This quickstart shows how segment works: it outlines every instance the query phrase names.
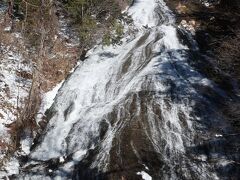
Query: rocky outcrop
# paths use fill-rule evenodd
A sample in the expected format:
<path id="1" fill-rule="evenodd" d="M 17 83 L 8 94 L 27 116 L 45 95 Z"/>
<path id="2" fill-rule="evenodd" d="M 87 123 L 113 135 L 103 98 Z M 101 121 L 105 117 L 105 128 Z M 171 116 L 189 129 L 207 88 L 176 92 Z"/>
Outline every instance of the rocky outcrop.
<path id="1" fill-rule="evenodd" d="M 238 12 L 240 8 L 239 1 L 226 1 L 222 0 L 210 1 L 196 1 L 188 0 L 184 1 L 174 0 L 172 1 L 167 1 L 170 8 L 175 12 L 177 19 L 177 23 L 183 25 L 189 31 L 193 34 L 197 42 L 201 52 L 206 55 L 208 55 L 215 67 L 215 69 L 219 69 L 228 76 L 229 75 L 237 80 L 238 85 L 240 79 L 239 72 L 240 62 L 239 64 L 240 55 L 238 50 L 237 52 L 237 48 L 239 40 L 239 31 L 240 27 L 238 22 L 239 22 L 240 17 Z M 226 87 L 224 87 L 230 91 L 232 90 L 228 88 L 232 85 L 226 82 L 230 80 L 223 80 L 224 78 L 217 74 L 213 72 L 205 72 L 206 75 L 207 73 L 212 79 Z"/>

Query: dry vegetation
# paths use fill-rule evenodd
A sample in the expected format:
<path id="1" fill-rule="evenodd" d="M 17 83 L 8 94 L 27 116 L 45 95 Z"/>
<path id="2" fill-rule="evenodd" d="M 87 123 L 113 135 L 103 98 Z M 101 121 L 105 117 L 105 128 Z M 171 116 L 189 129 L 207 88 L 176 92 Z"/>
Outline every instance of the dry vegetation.
<path id="1" fill-rule="evenodd" d="M 240 50 L 239 52 L 240 44 L 240 29 L 238 30 L 233 30 L 234 35 L 228 38 L 227 38 L 221 42 L 218 48 L 216 48 L 215 52 L 218 59 L 218 66 L 220 66 L 223 70 L 229 74 L 230 74 L 237 78 L 240 84 Z"/>
<path id="2" fill-rule="evenodd" d="M 41 95 L 50 90 L 67 77 L 71 69 L 75 66 L 78 59 L 83 54 L 97 41 L 108 34 L 111 28 L 117 32 L 119 38 L 123 30 L 120 25 L 115 20 L 121 18 L 121 10 L 125 9 L 130 2 L 129 0 L 105 0 L 101 1 L 95 0 L 72 0 L 74 1 L 64 0 L 55 1 L 49 0 L 6 0 L 5 3 L 7 7 L 5 14 L 0 18 L 5 20 L 0 24 L 0 46 L 4 46 L 13 47 L 19 51 L 23 57 L 22 64 L 26 64 L 32 67 L 31 73 L 20 69 L 15 72 L 16 76 L 20 77 L 26 80 L 30 80 L 31 84 L 28 90 L 28 96 L 23 99 L 14 106 L 6 102 L 0 105 L 0 108 L 7 108 L 15 114 L 16 119 L 10 124 L 6 125 L 9 131 L 11 138 L 11 142 L 4 142 L 4 140 L 0 140 L 0 149 L 5 153 L 7 159 L 20 148 L 20 141 L 25 132 L 29 130 L 34 137 L 41 126 L 36 123 L 36 118 L 41 102 Z M 67 37 L 61 34 L 61 25 L 60 20 L 63 16 L 70 30 L 78 35 L 73 38 L 78 38 L 81 42 L 80 44 L 72 43 L 72 37 Z M 4 90 L 7 96 L 10 89 L 7 86 Z M 17 33 L 21 35 L 21 42 L 19 37 L 13 37 Z M 6 27 L 10 27 L 9 31 L 4 30 Z M 2 53 L 0 58 L 4 58 L 4 54 Z"/>
<path id="3" fill-rule="evenodd" d="M 6 59 L 5 55 L 6 55 L 13 50 L 17 51 L 23 56 L 23 60 L 18 63 L 30 65 L 33 71 L 29 72 L 20 69 L 14 72 L 17 77 L 21 77 L 22 79 L 31 81 L 31 85 L 28 89 L 29 95 L 22 99 L 17 100 L 17 104 L 12 104 L 8 103 L 9 97 L 8 99 L 5 95 L 6 101 L 0 104 L 0 108 L 13 112 L 15 115 L 15 120 L 10 124 L 5 125 L 9 131 L 11 141 L 7 142 L 0 140 L 1 144 L 0 145 L 1 152 L 5 154 L 5 158 L 2 160 L 11 156 L 20 147 L 20 140 L 26 131 L 31 131 L 33 136 L 39 127 L 35 119 L 41 103 L 41 97 L 42 93 L 51 90 L 55 85 L 63 80 L 68 74 L 71 69 L 75 66 L 79 52 L 77 45 L 68 46 L 69 41 L 58 34 L 59 30 L 58 18 L 56 14 L 56 10 L 51 1 L 46 0 L 42 5 L 40 1 L 16 1 L 19 10 L 13 17 L 12 13 L 14 8 L 10 7 L 1 19 L 0 29 L 1 33 L 0 39 L 1 49 L 1 64 L 3 63 L 2 58 Z M 4 89 L 6 95 L 8 96 L 10 90 L 8 86 Z M 10 31 L 4 29 L 10 26 Z M 24 18 L 20 19 L 19 14 Z M 15 35 L 20 33 L 20 37 Z M 7 51 L 2 49 L 7 47 Z M 13 71 L 10 68 L 9 71 Z"/>
<path id="4" fill-rule="evenodd" d="M 221 69 L 224 73 L 232 75 L 240 81 L 239 70 L 240 68 L 239 63 L 240 59 L 239 48 L 239 35 L 240 23 L 239 25 L 240 17 L 240 1 L 236 0 L 231 1 L 225 0 L 213 0 L 213 5 L 207 7 L 200 3 L 200 1 L 189 0 L 183 1 L 175 0 L 167 1 L 171 9 L 173 9 L 177 15 L 177 19 L 178 23 L 184 20 L 189 21 L 194 20 L 198 25 L 195 30 L 195 38 L 197 41 L 201 52 L 208 55 L 212 57 L 217 61 L 214 63 L 216 67 Z"/>

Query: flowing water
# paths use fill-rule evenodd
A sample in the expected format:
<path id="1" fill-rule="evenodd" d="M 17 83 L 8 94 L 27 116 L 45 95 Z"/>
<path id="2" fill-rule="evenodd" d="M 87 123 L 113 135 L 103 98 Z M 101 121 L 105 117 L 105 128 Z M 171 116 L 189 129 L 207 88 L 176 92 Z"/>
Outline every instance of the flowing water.
<path id="1" fill-rule="evenodd" d="M 136 31 L 129 35 L 125 35 L 120 45 L 106 47 L 101 45 L 96 46 L 88 52 L 86 61 L 80 63 L 73 73 L 68 77 L 59 91 L 51 108 L 48 112 L 49 124 L 28 157 L 28 162 L 22 166 L 21 178 L 29 179 L 148 179 L 219 179 L 218 169 L 232 163 L 223 153 L 222 133 L 226 133 L 230 129 L 212 102 L 214 97 L 225 99 L 227 95 L 212 82 L 203 76 L 189 65 L 189 61 L 195 61 L 191 54 L 198 49 L 190 50 L 179 41 L 173 15 L 162 0 L 136 0 L 133 6 L 129 8 L 128 14 L 132 16 Z"/>

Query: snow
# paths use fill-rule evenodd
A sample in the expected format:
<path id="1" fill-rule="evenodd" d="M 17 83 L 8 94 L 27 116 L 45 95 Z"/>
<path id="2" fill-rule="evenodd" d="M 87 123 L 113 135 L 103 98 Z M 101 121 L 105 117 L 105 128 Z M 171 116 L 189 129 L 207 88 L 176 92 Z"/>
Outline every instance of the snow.
<path id="1" fill-rule="evenodd" d="M 149 168 L 144 164 L 143 164 L 146 170 L 149 170 Z"/>
<path id="2" fill-rule="evenodd" d="M 220 3 L 220 0 L 201 0 L 201 2 L 204 6 L 208 8 L 214 5 L 216 5 Z"/>
<path id="3" fill-rule="evenodd" d="M 43 109 L 45 110 L 49 108 L 50 108 L 54 101 L 54 99 L 59 89 L 62 85 L 63 82 L 62 82 L 58 84 L 52 89 L 52 90 L 48 92 L 44 95 L 42 103 L 43 103 L 43 107 L 44 107 Z"/>
<path id="4" fill-rule="evenodd" d="M 16 158 L 12 158 L 8 160 L 6 159 L 6 155 L 10 155 L 6 152 L 12 142 L 9 132 L 11 130 L 4 126 L 11 124 L 17 120 L 17 109 L 23 107 L 29 91 L 31 86 L 31 78 L 25 78 L 19 73 L 26 73 L 30 75 L 32 74 L 33 67 L 31 59 L 27 59 L 28 51 L 24 44 L 25 44 L 21 32 L 17 33 L 9 33 L 11 27 L 9 26 L 3 27 L 7 24 L 5 22 L 1 28 L 3 32 L 1 40 L 0 67 L 0 136 L 1 148 L 0 155 L 1 161 L 4 160 L 4 166 L 0 169 L 6 168 L 5 172 L 0 172 L 1 176 L 4 175 L 18 174 L 17 170 L 19 166 Z M 46 110 L 50 107 L 57 92 L 61 85 L 61 82 L 51 91 L 46 93 L 43 98 L 44 100 L 40 110 L 40 114 L 44 114 Z M 30 152 L 30 148 L 33 142 L 28 133 L 28 135 L 20 140 L 20 150 L 15 153 L 14 157 L 18 155 L 28 155 Z M 0 22 L 3 23 L 4 18 L 4 14 L 7 9 L 7 5 L 5 8 L 0 2 Z M 73 37 L 74 41 L 69 41 L 68 45 L 72 47 L 77 45 L 77 40 Z M 62 20 L 61 22 L 62 27 L 61 31 L 65 34 L 64 30 L 68 31 L 66 25 Z M 25 136 L 24 131 L 23 136 Z"/>
<path id="5" fill-rule="evenodd" d="M 0 27 L 2 32 L 1 44 L 0 63 L 0 140 L 1 144 L 0 159 L 3 164 L 0 171 L 0 179 L 4 178 L 8 179 L 7 176 L 19 173 L 19 165 L 18 161 L 14 156 L 9 158 L 8 150 L 12 144 L 12 140 L 9 133 L 10 129 L 6 127 L 17 120 L 18 109 L 22 108 L 24 104 L 25 99 L 28 95 L 29 90 L 31 85 L 31 80 L 21 76 L 22 71 L 24 73 L 31 74 L 32 70 L 31 60 L 26 61 L 25 56 L 26 52 L 20 51 L 25 48 L 22 36 L 18 33 L 9 33 L 11 27 L 6 25 L 6 23 L 3 24 L 4 17 L 4 13 L 7 9 L 7 7 L 0 3 L 0 22 L 2 26 Z M 29 143 L 27 139 L 21 141 L 22 150 L 24 151 L 20 153 L 26 154 L 30 151 L 29 147 Z"/>
<path id="6" fill-rule="evenodd" d="M 65 161 L 64 157 L 62 155 L 59 159 L 59 162 L 62 163 Z"/>
<path id="7" fill-rule="evenodd" d="M 223 137 L 223 135 L 221 134 L 215 134 L 215 137 Z"/>
<path id="8" fill-rule="evenodd" d="M 32 146 L 32 142 L 33 142 L 32 138 L 26 138 L 22 140 L 21 139 L 20 145 L 21 143 L 21 149 L 24 155 L 28 155 L 30 152 L 30 147 Z"/>
<path id="9" fill-rule="evenodd" d="M 3 168 L 4 166 L 4 170 L 1 170 L 0 173 L 0 178 L 6 178 L 8 176 L 15 174 L 19 174 L 19 164 L 17 159 L 15 158 L 11 158 L 10 160 L 5 163 L 4 162 Z"/>
<path id="10" fill-rule="evenodd" d="M 209 7 L 211 5 L 207 2 L 206 2 L 203 4 L 207 7 Z"/>
<path id="11" fill-rule="evenodd" d="M 0 135 L 1 137 L 6 136 L 7 132 L 6 128 L 1 122 L 0 125 Z M 0 110 L 1 115 L 2 113 L 1 112 L 3 111 Z"/>
<path id="12" fill-rule="evenodd" d="M 137 172 L 137 175 L 141 175 L 143 180 L 152 180 L 152 178 L 149 174 L 144 171 L 140 171 L 142 172 Z"/>
<path id="13" fill-rule="evenodd" d="M 5 32 L 9 32 L 11 29 L 11 27 L 9 26 L 7 27 L 5 27 L 4 30 Z"/>
<path id="14" fill-rule="evenodd" d="M 13 174 L 18 173 L 18 161 L 14 158 L 6 159 L 7 152 L 12 142 L 10 137 L 9 130 L 6 126 L 12 123 L 17 120 L 17 108 L 22 108 L 24 104 L 24 101 L 28 94 L 31 84 L 31 79 L 22 78 L 18 73 L 22 72 L 30 74 L 32 70 L 31 63 L 26 63 L 26 62 L 22 53 L 18 48 L 19 44 L 23 49 L 22 41 L 22 37 L 17 33 L 9 34 L 11 33 L 6 33 L 8 38 L 7 42 L 3 41 L 1 45 L 0 66 L 0 119 L 0 140 L 2 145 L 0 155 L 1 161 L 4 161 L 4 165 L 2 169 L 6 167 L 5 172 L 1 173 L 1 177 L 2 175 Z M 30 150 L 29 147 L 28 140 L 21 141 L 23 150 L 22 154 L 28 154 Z"/>
<path id="15" fill-rule="evenodd" d="M 42 98 L 42 102 L 40 107 L 36 121 L 39 122 L 41 121 L 44 114 L 45 114 L 46 110 L 50 108 L 54 101 L 54 97 L 55 98 L 58 91 L 62 85 L 64 81 L 62 81 L 62 82 L 56 85 L 53 89 L 49 91 L 44 94 L 43 94 Z"/>
<path id="16" fill-rule="evenodd" d="M 13 159 L 9 162 L 8 163 L 5 167 L 6 171 L 10 173 L 8 174 L 18 174 L 19 173 L 19 169 L 17 168 L 19 168 L 19 164 L 17 160 L 15 159 Z"/>
<path id="17" fill-rule="evenodd" d="M 9 105 L 1 108 L 1 114 L 5 117 L 1 118 L 0 119 L 1 120 L 8 124 L 12 122 L 16 119 L 16 115 L 14 111 L 16 111 L 17 102 L 18 96 L 19 98 L 19 104 L 27 95 L 28 88 L 30 85 L 31 80 L 24 79 L 20 77 L 18 77 L 16 73 L 19 71 L 24 71 L 29 72 L 31 71 L 29 67 L 23 64 L 22 63 L 23 59 L 20 54 L 9 51 L 1 61 L 0 66 L 0 72 L 1 76 L 0 87 L 4 90 L 0 92 L 1 101 L 1 105 L 8 104 L 12 104 L 10 105 L 14 108 L 8 109 Z"/>

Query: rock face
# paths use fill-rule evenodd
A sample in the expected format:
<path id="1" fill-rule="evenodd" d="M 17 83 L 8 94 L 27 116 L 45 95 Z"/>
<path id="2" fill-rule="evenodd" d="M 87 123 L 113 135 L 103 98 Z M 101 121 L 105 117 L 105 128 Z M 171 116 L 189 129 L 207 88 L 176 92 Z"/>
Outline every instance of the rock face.
<path id="1" fill-rule="evenodd" d="M 187 0 L 183 1 L 175 0 L 166 0 L 169 7 L 173 10 L 176 15 L 176 21 L 187 30 L 194 35 L 194 38 L 198 44 L 199 49 L 203 54 L 208 55 L 210 60 L 214 67 L 210 67 L 215 70 L 208 70 L 203 73 L 223 87 L 225 90 L 230 91 L 235 88 L 231 86 L 231 80 L 229 80 L 229 75 L 236 80 L 239 85 L 240 79 L 239 73 L 240 61 L 240 54 L 236 47 L 237 45 L 238 47 L 240 27 L 239 23 L 240 17 L 239 13 L 240 7 L 239 1 L 233 0 L 234 1 L 218 0 Z M 221 74 L 218 74 L 219 71 L 222 71 Z"/>
<path id="2" fill-rule="evenodd" d="M 128 12 L 132 16 L 135 29 L 132 34 L 126 34 L 122 41 L 121 45 L 107 47 L 100 45 L 90 50 L 87 54 L 87 59 L 81 63 L 65 82 L 59 91 L 54 103 L 48 113 L 49 124 L 31 152 L 19 175 L 14 178 L 51 179 L 57 178 L 66 179 L 140 179 L 144 178 L 153 179 L 225 179 L 230 178 L 237 179 L 239 174 L 239 151 L 234 147 L 240 143 L 230 123 L 222 113 L 221 107 L 232 98 L 216 84 L 197 71 L 191 64 L 201 58 L 196 47 L 192 44 L 191 49 L 181 43 L 178 39 L 174 16 L 162 0 L 144 0 L 135 2 Z M 125 26 L 126 31 L 130 27 Z"/>

